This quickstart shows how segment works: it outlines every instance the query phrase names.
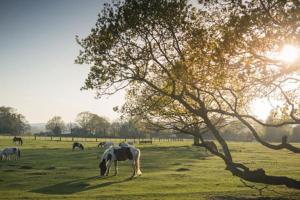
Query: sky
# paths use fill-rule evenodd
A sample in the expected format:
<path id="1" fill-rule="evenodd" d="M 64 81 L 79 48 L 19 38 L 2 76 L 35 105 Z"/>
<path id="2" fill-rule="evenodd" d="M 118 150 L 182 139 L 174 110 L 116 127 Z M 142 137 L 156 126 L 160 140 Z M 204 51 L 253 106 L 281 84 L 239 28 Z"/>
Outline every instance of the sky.
<path id="1" fill-rule="evenodd" d="M 94 91 L 80 91 L 89 70 L 89 66 L 75 64 L 74 61 L 79 51 L 80 47 L 75 40 L 75 36 L 83 37 L 88 35 L 95 23 L 98 15 L 105 0 L 0 0 L 0 106 L 8 106 L 17 109 L 17 112 L 23 114 L 29 123 L 41 123 L 46 122 L 52 117 L 56 115 L 61 116 L 65 122 L 70 122 L 75 120 L 77 114 L 83 111 L 89 111 L 108 118 L 112 121 L 118 118 L 119 114 L 114 112 L 112 108 L 115 106 L 120 106 L 124 101 L 124 92 L 117 93 L 113 96 L 96 99 Z"/>

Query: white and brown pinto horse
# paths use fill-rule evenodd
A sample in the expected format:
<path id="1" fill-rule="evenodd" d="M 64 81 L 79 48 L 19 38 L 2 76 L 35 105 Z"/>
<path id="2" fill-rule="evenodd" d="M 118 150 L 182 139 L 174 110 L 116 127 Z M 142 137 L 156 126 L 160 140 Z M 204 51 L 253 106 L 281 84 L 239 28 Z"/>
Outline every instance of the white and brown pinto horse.
<path id="1" fill-rule="evenodd" d="M 76 149 L 82 150 L 83 151 L 84 150 L 84 146 L 80 143 L 78 142 L 74 142 L 72 146 L 72 150 L 74 151 Z"/>
<path id="2" fill-rule="evenodd" d="M 140 169 L 140 150 L 132 146 L 126 147 L 112 146 L 104 152 L 100 160 L 99 169 L 100 167 L 100 175 L 103 176 L 108 176 L 112 163 L 114 163 L 115 171 L 115 175 L 119 174 L 118 173 L 118 169 L 117 167 L 118 165 L 118 161 L 124 161 L 128 160 L 130 161 L 132 165 L 133 173 L 131 177 L 140 176 L 142 173 Z"/>
<path id="3" fill-rule="evenodd" d="M 15 159 L 16 160 L 20 159 L 21 155 L 20 149 L 16 147 L 8 147 L 10 148 L 6 148 L 1 151 L 0 152 L 0 159 L 3 160 L 10 160 L 13 155 Z"/>

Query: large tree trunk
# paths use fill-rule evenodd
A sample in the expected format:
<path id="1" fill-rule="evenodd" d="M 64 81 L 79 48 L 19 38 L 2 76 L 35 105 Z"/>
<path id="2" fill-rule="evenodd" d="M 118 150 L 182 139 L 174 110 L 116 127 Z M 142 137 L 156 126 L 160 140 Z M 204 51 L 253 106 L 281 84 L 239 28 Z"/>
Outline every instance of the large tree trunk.
<path id="1" fill-rule="evenodd" d="M 200 142 L 199 143 L 200 138 L 198 134 L 195 134 L 194 137 L 194 145 L 199 146 Z"/>
<path id="2" fill-rule="evenodd" d="M 218 141 L 222 146 L 224 151 L 224 155 L 217 151 L 215 151 L 209 146 L 204 143 L 206 142 L 202 142 L 205 147 L 213 154 L 223 159 L 226 164 L 226 169 L 230 171 L 234 176 L 237 176 L 244 180 L 257 183 L 261 183 L 271 185 L 284 185 L 288 187 L 289 188 L 300 189 L 300 181 L 288 177 L 282 176 L 271 176 L 266 174 L 264 170 L 265 169 L 250 170 L 249 168 L 244 165 L 240 163 L 233 163 L 232 158 L 226 142 L 221 136 L 218 131 L 213 125 L 207 117 L 205 118 L 204 116 L 204 120 Z M 282 144 L 285 145 L 287 144 L 283 138 Z"/>
<path id="3" fill-rule="evenodd" d="M 300 181 L 288 177 L 282 176 L 274 176 L 266 175 L 264 170 L 263 169 L 251 170 L 241 164 L 232 163 L 228 162 L 227 164 L 226 162 L 227 167 L 226 169 L 230 171 L 234 176 L 237 176 L 244 180 L 257 183 L 261 183 L 271 185 L 284 185 L 288 187 L 289 188 L 300 189 Z"/>

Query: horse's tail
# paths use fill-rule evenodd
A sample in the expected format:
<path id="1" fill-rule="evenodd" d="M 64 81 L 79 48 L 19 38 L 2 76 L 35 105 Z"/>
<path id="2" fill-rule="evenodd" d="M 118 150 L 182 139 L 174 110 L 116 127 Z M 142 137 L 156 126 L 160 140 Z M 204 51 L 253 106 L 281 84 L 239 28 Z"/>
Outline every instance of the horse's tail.
<path id="1" fill-rule="evenodd" d="M 20 140 L 21 146 L 23 143 L 23 141 L 21 137 Z"/>
<path id="2" fill-rule="evenodd" d="M 137 149 L 137 153 L 135 161 L 136 163 L 136 173 L 137 175 L 141 175 L 142 173 L 140 169 L 140 157 L 141 153 L 139 149 Z"/>

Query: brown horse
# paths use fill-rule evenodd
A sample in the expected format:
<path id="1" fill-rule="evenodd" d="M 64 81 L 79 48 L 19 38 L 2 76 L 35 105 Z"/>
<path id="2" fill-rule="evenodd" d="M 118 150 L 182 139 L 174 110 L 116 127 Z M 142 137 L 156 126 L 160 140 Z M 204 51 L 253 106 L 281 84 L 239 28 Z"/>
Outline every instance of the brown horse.
<path id="1" fill-rule="evenodd" d="M 13 143 L 22 145 L 23 143 L 23 141 L 21 137 L 16 137 L 16 135 L 13 139 Z"/>

